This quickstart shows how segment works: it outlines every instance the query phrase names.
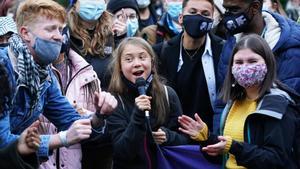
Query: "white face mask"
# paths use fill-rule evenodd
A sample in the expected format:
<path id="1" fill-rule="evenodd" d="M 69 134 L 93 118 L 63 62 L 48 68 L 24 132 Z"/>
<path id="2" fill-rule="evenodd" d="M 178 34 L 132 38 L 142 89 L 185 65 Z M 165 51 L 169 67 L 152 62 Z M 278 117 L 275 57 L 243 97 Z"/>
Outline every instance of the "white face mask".
<path id="1" fill-rule="evenodd" d="M 137 3 L 139 8 L 142 9 L 148 7 L 150 4 L 151 3 L 150 0 L 136 0 Z"/>
<path id="2" fill-rule="evenodd" d="M 136 18 L 134 19 L 127 19 L 127 23 L 126 21 L 127 27 L 127 37 L 133 37 L 136 33 L 139 27 L 138 19 Z"/>
<path id="3" fill-rule="evenodd" d="M 103 13 L 106 9 L 106 5 L 104 1 L 83 1 L 81 0 L 80 3 L 78 14 L 83 20 L 88 21 L 93 21 L 98 20 Z"/>
<path id="4" fill-rule="evenodd" d="M 174 20 L 177 20 L 179 16 L 182 12 L 182 2 L 168 2 L 166 5 L 166 7 L 167 11 Z"/>

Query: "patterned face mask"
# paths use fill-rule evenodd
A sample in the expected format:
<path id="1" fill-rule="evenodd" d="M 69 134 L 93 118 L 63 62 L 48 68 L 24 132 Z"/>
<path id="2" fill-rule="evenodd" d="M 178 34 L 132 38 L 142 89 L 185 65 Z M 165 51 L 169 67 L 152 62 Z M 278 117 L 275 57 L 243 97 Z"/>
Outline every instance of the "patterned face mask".
<path id="1" fill-rule="evenodd" d="M 256 85 L 260 85 L 263 81 L 267 72 L 267 69 L 266 64 L 252 64 L 248 65 L 236 65 L 232 66 L 232 73 L 235 79 L 241 87 L 248 88 L 255 86 Z"/>

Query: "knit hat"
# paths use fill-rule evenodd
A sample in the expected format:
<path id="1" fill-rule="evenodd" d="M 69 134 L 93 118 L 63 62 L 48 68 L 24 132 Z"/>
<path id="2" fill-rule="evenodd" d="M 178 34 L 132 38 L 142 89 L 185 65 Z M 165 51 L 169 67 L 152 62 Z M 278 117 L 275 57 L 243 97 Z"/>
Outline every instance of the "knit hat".
<path id="1" fill-rule="evenodd" d="M 2 36 L 10 32 L 15 33 L 17 33 L 17 29 L 16 24 L 13 19 L 12 17 L 6 16 L 4 17 L 0 17 L 0 36 Z"/>
<path id="2" fill-rule="evenodd" d="M 134 9 L 137 13 L 137 15 L 139 10 L 138 8 L 138 4 L 137 6 L 136 0 L 109 0 L 108 4 L 107 5 L 107 10 L 112 13 L 114 14 L 118 11 L 123 8 L 130 8 Z"/>

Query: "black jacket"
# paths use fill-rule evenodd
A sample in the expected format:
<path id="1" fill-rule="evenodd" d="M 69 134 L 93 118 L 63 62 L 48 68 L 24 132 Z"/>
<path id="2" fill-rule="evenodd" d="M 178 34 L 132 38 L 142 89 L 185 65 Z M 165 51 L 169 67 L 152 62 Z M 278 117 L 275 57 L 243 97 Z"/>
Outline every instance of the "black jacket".
<path id="1" fill-rule="evenodd" d="M 146 123 L 145 116 L 144 112 L 139 111 L 135 105 L 135 99 L 138 95 L 137 91 L 130 90 L 125 94 L 120 96 L 116 95 L 118 102 L 118 106 L 111 116 L 108 119 L 108 126 L 112 137 L 114 153 L 113 158 L 113 162 L 114 169 L 149 169 L 150 164 L 152 169 L 156 169 L 156 146 L 152 138 L 149 133 L 146 129 Z M 180 103 L 177 96 L 175 92 L 172 88 L 168 87 L 168 94 L 169 98 L 170 112 L 164 125 L 160 127 L 166 132 L 167 136 L 167 142 L 162 145 L 173 145 L 188 144 L 189 138 L 185 135 L 181 134 L 177 132 L 179 125 L 177 119 L 182 113 Z M 156 132 L 159 126 L 154 127 L 153 123 L 155 120 L 150 111 L 150 118 L 152 130 Z"/>
<path id="2" fill-rule="evenodd" d="M 182 33 L 165 42 L 152 46 L 158 57 L 159 61 L 158 67 L 160 75 L 167 79 L 168 83 L 167 84 L 173 88 L 177 93 L 182 105 L 183 113 L 184 114 L 194 118 L 194 113 L 198 113 L 201 118 L 206 122 L 210 129 L 219 127 L 219 121 L 220 117 L 213 112 L 214 101 L 212 104 L 209 97 L 209 93 L 207 85 L 206 80 L 200 80 L 201 78 L 205 79 L 204 73 L 205 69 L 201 73 L 202 64 L 198 64 L 197 69 L 193 69 L 191 73 L 191 78 L 181 79 L 177 82 L 178 74 L 177 70 L 179 62 L 180 48 L 180 44 Z M 217 66 L 219 62 L 219 57 L 221 53 L 223 45 L 223 40 L 217 37 L 212 34 L 208 34 L 211 40 L 211 48 L 213 60 L 215 77 L 217 77 Z M 217 78 L 215 78 L 216 84 L 216 93 L 220 86 Z M 204 51 L 205 43 L 202 47 Z M 182 85 L 184 84 L 188 84 L 190 86 Z M 198 83 L 195 81 L 200 81 Z M 220 113 L 222 111 L 217 111 Z"/>
<path id="3" fill-rule="evenodd" d="M 265 95 L 259 102 L 256 111 L 249 115 L 245 121 L 244 130 L 244 142 L 240 142 L 233 140 L 232 145 L 229 152 L 235 156 L 238 165 L 244 166 L 249 169 L 296 169 L 296 160 L 294 159 L 295 155 L 293 153 L 293 147 L 297 125 L 294 109 L 291 105 L 289 95 L 281 90 L 277 89 L 272 89 L 270 93 Z M 222 115 L 221 124 L 221 136 L 226 122 L 225 121 L 232 104 L 228 103 Z M 204 146 L 218 142 L 216 135 L 210 135 L 209 140 L 200 143 Z M 221 157 L 211 157 L 204 152 L 205 156 L 211 161 L 214 162 L 221 161 Z M 223 163 L 225 164 L 227 159 L 227 155 L 223 155 Z"/>
<path id="4" fill-rule="evenodd" d="M 39 167 L 39 163 L 37 157 L 35 153 L 21 157 L 17 150 L 17 146 L 18 142 L 16 141 L 6 147 L 2 149 L 0 149 L 0 168 L 3 169 L 36 169 Z"/>
<path id="5" fill-rule="evenodd" d="M 73 36 L 71 34 L 70 41 L 70 45 L 71 49 L 72 49 L 81 56 L 90 64 L 92 65 L 94 70 L 97 74 L 98 77 L 101 82 L 101 89 L 106 91 L 109 85 L 110 77 L 110 73 L 111 73 L 108 68 L 108 66 L 111 61 L 112 57 L 112 53 L 114 46 L 113 42 L 112 37 L 109 37 L 108 40 L 107 44 L 104 45 L 104 54 L 94 55 L 87 53 L 85 56 L 82 52 L 82 44 L 81 40 L 77 39 Z"/>

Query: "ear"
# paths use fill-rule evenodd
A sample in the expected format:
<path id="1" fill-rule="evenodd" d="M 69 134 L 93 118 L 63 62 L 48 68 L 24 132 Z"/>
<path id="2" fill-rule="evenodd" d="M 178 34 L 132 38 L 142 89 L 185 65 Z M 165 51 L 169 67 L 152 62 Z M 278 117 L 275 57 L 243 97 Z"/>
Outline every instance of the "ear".
<path id="1" fill-rule="evenodd" d="M 178 21 L 179 24 L 182 25 L 183 25 L 183 14 L 181 14 L 183 13 L 179 14 Z"/>
<path id="2" fill-rule="evenodd" d="M 32 37 L 32 36 L 29 31 L 28 28 L 29 27 L 21 26 L 19 32 L 20 32 L 20 36 L 21 36 L 23 40 L 29 43 L 31 41 Z"/>

